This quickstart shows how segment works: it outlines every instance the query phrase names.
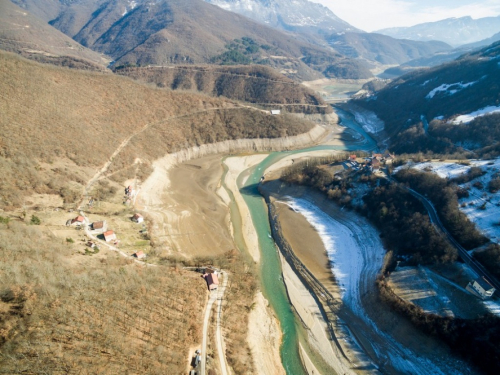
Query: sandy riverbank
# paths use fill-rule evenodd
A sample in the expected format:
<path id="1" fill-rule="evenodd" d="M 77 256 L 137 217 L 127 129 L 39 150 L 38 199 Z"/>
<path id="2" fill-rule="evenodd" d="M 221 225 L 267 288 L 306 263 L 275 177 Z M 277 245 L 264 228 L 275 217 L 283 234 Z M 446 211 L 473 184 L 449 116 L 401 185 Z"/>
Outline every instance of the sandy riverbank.
<path id="1" fill-rule="evenodd" d="M 283 223 L 288 222 L 293 231 L 299 224 L 309 229 L 310 235 L 303 234 L 299 237 L 308 236 L 309 240 L 299 239 L 303 243 L 313 243 L 313 237 L 320 231 L 325 231 L 321 236 L 329 236 L 335 245 L 336 253 L 333 258 L 339 273 L 336 283 L 342 286 L 342 298 L 337 315 L 341 319 L 338 328 L 345 328 L 339 332 L 346 332 L 345 325 L 349 327 L 348 335 L 356 339 L 350 354 L 346 351 L 347 357 L 353 355 L 367 364 L 372 363 L 383 373 L 392 374 L 408 373 L 423 374 L 469 373 L 470 369 L 467 364 L 452 355 L 445 345 L 421 332 L 405 319 L 393 312 L 379 300 L 377 290 L 374 282 L 381 264 L 382 246 L 378 233 L 365 218 L 347 210 L 341 210 L 324 196 L 307 188 L 298 186 L 286 186 L 277 182 L 274 187 L 275 197 L 279 200 L 286 200 L 286 196 L 293 197 L 291 202 L 298 199 L 297 203 L 311 210 L 309 217 L 325 227 L 321 229 L 309 225 L 305 226 L 302 219 L 293 219 L 293 216 L 299 216 L 303 209 L 288 210 L 282 209 L 280 217 L 283 232 L 287 231 Z M 315 265 L 322 265 L 318 254 L 298 250 L 297 252 L 304 264 L 308 263 L 320 279 L 322 273 L 315 270 Z M 293 235 L 286 238 L 296 248 L 300 242 Z M 364 370 L 371 373 L 377 370 L 372 365 L 370 370 L 366 366 Z M 340 342 L 344 341 L 344 337 L 340 336 Z M 356 347 L 363 349 L 356 352 Z M 288 213 L 292 218 L 286 219 Z M 356 372 L 360 372 L 359 366 Z"/>

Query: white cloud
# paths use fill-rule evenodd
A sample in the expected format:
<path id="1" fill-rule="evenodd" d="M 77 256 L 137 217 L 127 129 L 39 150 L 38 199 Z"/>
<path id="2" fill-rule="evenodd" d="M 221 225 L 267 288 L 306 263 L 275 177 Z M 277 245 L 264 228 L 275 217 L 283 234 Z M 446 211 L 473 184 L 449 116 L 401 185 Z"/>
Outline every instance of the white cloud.
<path id="1" fill-rule="evenodd" d="M 328 6 L 337 16 L 356 27 L 366 31 L 374 31 L 384 28 L 400 26 L 410 26 L 421 23 L 427 22 L 431 22 L 453 17 L 471 16 L 473 18 L 479 18 L 500 15 L 500 1 L 496 0 L 485 0 L 479 1 L 465 0 L 378 0 L 310 0 Z"/>

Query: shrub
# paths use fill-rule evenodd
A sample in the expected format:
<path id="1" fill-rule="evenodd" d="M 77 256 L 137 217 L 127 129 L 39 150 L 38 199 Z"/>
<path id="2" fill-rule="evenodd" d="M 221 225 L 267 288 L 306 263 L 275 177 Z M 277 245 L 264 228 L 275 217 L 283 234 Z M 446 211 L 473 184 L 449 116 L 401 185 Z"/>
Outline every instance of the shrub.
<path id="1" fill-rule="evenodd" d="M 500 178 L 495 178 L 490 181 L 488 185 L 488 188 L 491 193 L 495 193 L 500 190 Z"/>
<path id="2" fill-rule="evenodd" d="M 41 223 L 41 222 L 40 218 L 36 216 L 34 214 L 31 216 L 30 223 L 32 225 L 40 225 Z"/>

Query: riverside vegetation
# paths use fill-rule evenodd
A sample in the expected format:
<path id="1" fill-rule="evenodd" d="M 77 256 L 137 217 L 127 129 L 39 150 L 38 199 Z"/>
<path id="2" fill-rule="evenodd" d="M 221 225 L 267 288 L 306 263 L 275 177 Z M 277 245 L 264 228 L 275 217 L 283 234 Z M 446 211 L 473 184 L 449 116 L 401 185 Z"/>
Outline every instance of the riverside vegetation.
<path id="1" fill-rule="evenodd" d="M 284 170 L 281 177 L 282 181 L 310 186 L 324 193 L 330 199 L 340 205 L 352 208 L 369 217 L 379 230 L 385 245 L 388 250 L 383 268 L 377 282 L 381 300 L 406 317 L 416 326 L 423 331 L 442 340 L 455 352 L 469 361 L 481 371 L 489 374 L 497 373 L 500 369 L 499 362 L 491 359 L 500 356 L 500 318 L 490 314 L 473 319 L 451 318 L 427 313 L 419 307 L 398 297 L 387 284 L 387 278 L 395 267 L 397 259 L 408 265 L 420 265 L 445 264 L 457 260 L 457 251 L 439 234 L 431 223 L 423 205 L 398 183 L 391 182 L 367 175 L 360 171 L 340 172 L 340 178 L 334 178 L 335 165 L 348 158 L 347 154 L 324 158 L 318 158 L 305 162 L 298 163 Z M 458 206 L 456 181 L 447 181 L 433 174 L 403 169 L 396 174 L 397 179 L 408 184 L 417 191 L 427 195 L 436 207 L 444 224 L 463 246 L 473 248 L 484 244 L 487 240 L 459 210 Z M 500 267 L 500 248 L 494 244 L 475 256 L 488 268 L 497 274 Z M 368 189 L 360 189 L 364 194 L 362 200 L 356 199 L 357 191 L 362 184 L 368 184 Z M 472 175 L 461 178 L 474 178 Z"/>

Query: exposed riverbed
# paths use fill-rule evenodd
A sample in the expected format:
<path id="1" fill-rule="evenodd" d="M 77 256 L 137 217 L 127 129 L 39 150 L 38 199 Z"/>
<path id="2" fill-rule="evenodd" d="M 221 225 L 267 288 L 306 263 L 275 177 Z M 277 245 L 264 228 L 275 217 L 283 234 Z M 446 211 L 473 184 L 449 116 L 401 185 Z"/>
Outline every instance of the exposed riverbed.
<path id="1" fill-rule="evenodd" d="M 383 317 L 377 317 L 378 309 L 374 304 L 378 302 L 374 282 L 383 260 L 384 251 L 377 232 L 362 218 L 353 213 L 347 213 L 334 218 L 317 207 L 315 202 L 290 198 L 288 204 L 303 215 L 322 239 L 332 265 L 332 269 L 341 292 L 342 307 L 339 312 L 340 321 L 345 323 L 343 333 L 348 332 L 349 337 L 344 336 L 344 340 L 351 341 L 350 348 L 355 352 L 359 347 L 358 362 L 352 366 L 358 366 L 356 373 L 381 371 L 389 374 L 410 373 L 423 374 L 470 373 L 469 368 L 461 361 L 451 357 L 449 351 L 436 341 L 429 339 L 384 306 L 379 310 Z M 343 146 L 324 145 L 291 152 L 272 153 L 258 165 L 250 169 L 238 178 L 238 184 L 250 213 L 257 232 L 261 253 L 261 278 L 264 296 L 269 300 L 280 322 L 283 335 L 281 354 L 283 365 L 288 374 L 302 374 L 306 373 L 299 355 L 299 343 L 307 343 L 308 334 L 292 310 L 282 278 L 282 268 L 271 233 L 265 205 L 257 190 L 260 179 L 266 170 L 284 158 L 303 153 L 325 150 L 374 149 L 375 143 L 355 121 L 353 116 L 343 111 L 338 111 L 343 124 L 348 126 L 362 136 L 356 144 L 349 147 Z M 405 338 L 406 334 L 414 336 Z"/>

